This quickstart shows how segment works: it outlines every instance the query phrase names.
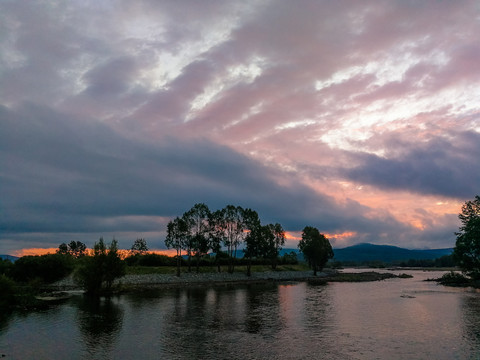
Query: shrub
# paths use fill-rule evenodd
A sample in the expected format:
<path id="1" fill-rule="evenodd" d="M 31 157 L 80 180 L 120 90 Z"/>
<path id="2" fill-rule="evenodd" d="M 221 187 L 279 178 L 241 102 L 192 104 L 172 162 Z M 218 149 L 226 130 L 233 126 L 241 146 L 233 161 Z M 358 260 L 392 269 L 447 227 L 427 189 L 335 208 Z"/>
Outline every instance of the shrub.
<path id="1" fill-rule="evenodd" d="M 15 300 L 15 285 L 13 281 L 4 275 L 0 275 L 0 309 L 6 308 L 14 304 Z"/>
<path id="2" fill-rule="evenodd" d="M 451 271 L 451 272 L 445 274 L 439 279 L 439 283 L 443 285 L 452 286 L 467 286 L 471 284 L 471 279 L 470 279 L 466 277 L 462 274 Z"/>
<path id="3" fill-rule="evenodd" d="M 109 246 L 108 251 L 102 237 L 94 246 L 93 256 L 82 257 L 74 275 L 75 281 L 83 287 L 87 293 L 94 295 L 98 295 L 104 290 L 108 292 L 110 291 L 115 279 L 125 275 L 125 264 L 121 259 L 118 253 L 117 241 L 113 239 Z"/>
<path id="4" fill-rule="evenodd" d="M 46 283 L 54 282 L 63 278 L 71 273 L 73 269 L 73 261 L 72 256 L 60 254 L 46 254 L 48 255 L 36 256 L 26 256 L 22 257 L 15 262 L 11 270 L 12 276 L 15 280 L 22 282 L 30 282 L 35 280 Z"/>
<path id="5" fill-rule="evenodd" d="M 6 259 L 0 259 L 0 275 L 4 275 L 8 276 L 10 274 L 12 267 L 13 269 L 13 264 L 10 260 Z"/>

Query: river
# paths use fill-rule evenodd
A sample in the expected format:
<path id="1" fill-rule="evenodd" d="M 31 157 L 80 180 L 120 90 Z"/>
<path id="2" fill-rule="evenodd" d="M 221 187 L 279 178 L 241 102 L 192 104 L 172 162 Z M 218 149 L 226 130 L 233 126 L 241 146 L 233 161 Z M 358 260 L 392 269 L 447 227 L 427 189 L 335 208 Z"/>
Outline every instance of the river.
<path id="1" fill-rule="evenodd" d="M 379 282 L 361 283 L 332 283 L 326 286 L 314 286 L 301 282 L 277 284 L 171 289 L 123 295 L 93 302 L 80 295 L 41 311 L 0 315 L 0 355 L 7 359 L 270 359 L 480 359 L 480 291 L 446 287 L 422 280 L 442 276 L 441 272 L 401 271 L 414 275 L 412 279 L 391 279 Z"/>

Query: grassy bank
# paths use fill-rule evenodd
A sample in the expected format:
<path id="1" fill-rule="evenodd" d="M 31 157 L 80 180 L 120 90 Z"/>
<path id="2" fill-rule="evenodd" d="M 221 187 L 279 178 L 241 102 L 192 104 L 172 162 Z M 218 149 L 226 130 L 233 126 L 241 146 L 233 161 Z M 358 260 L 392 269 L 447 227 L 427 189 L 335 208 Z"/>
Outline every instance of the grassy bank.
<path id="1" fill-rule="evenodd" d="M 136 275 L 159 274 L 176 274 L 176 267 L 172 266 L 128 266 L 126 269 L 126 275 Z M 275 271 L 277 272 L 286 271 L 308 271 L 311 269 L 305 264 L 298 264 L 294 265 L 278 265 Z M 273 271 L 270 265 L 252 265 L 251 269 L 252 273 Z M 219 269 L 215 266 L 199 266 L 199 273 L 217 273 Z M 234 273 L 246 273 L 248 268 L 244 265 L 240 265 L 235 267 Z M 188 273 L 188 267 L 183 266 L 181 269 L 182 274 Z M 228 267 L 226 266 L 221 266 L 221 272 L 226 274 Z M 197 271 L 196 267 L 192 265 L 191 273 L 196 273 Z"/>

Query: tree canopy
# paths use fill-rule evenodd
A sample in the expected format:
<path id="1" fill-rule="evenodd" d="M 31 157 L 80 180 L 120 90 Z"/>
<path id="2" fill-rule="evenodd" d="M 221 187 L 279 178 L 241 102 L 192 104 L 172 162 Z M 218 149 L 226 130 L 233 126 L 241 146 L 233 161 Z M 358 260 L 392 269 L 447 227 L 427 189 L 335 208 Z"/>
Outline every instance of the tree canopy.
<path id="1" fill-rule="evenodd" d="M 316 275 L 317 271 L 321 271 L 329 259 L 334 257 L 333 251 L 329 240 L 314 227 L 306 226 L 303 230 L 302 234 L 302 238 L 299 243 L 298 246 L 300 250 L 304 255 L 305 258 L 314 271 L 314 275 Z"/>
<path id="2" fill-rule="evenodd" d="M 456 243 L 453 255 L 458 264 L 464 273 L 476 280 L 480 280 L 480 196 L 477 195 L 473 200 L 465 202 L 459 215 L 459 218 L 462 224 L 456 234 Z"/>
<path id="3" fill-rule="evenodd" d="M 79 241 L 71 241 L 68 245 L 64 243 L 60 244 L 57 253 L 62 254 L 67 254 L 71 255 L 76 258 L 81 257 L 87 254 L 87 248 L 85 244 Z"/>
<path id="4" fill-rule="evenodd" d="M 131 252 L 134 254 L 144 254 L 149 251 L 146 240 L 143 238 L 139 238 L 137 239 L 136 239 L 131 248 Z"/>

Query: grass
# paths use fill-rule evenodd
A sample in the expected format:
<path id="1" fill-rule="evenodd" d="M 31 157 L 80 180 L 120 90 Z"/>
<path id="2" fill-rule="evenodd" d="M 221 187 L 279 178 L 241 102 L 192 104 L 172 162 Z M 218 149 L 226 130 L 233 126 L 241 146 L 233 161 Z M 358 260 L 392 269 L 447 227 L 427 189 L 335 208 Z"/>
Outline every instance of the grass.
<path id="1" fill-rule="evenodd" d="M 176 274 L 176 266 L 159 266 L 155 267 L 151 266 L 127 266 L 126 271 L 127 276 L 128 275 L 162 274 Z M 277 265 L 276 271 L 306 271 L 310 270 L 308 266 L 304 264 L 297 264 L 295 265 Z M 252 273 L 257 272 L 265 272 L 272 271 L 271 265 L 252 265 L 251 269 Z M 202 266 L 198 269 L 200 273 L 217 273 L 217 266 Z M 235 266 L 234 273 L 246 273 L 248 267 L 244 265 Z M 188 267 L 186 266 L 181 266 L 181 273 L 188 273 Z M 226 266 L 221 266 L 221 272 L 228 272 L 228 267 Z M 192 266 L 191 272 L 195 274 L 197 270 L 195 266 Z"/>

